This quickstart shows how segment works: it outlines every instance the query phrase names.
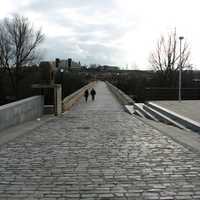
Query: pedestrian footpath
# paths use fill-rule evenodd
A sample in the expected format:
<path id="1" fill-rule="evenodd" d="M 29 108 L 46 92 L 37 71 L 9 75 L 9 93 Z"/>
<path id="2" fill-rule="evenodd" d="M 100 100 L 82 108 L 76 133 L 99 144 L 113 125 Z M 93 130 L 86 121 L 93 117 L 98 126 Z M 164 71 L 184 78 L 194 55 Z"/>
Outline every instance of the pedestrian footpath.
<path id="1" fill-rule="evenodd" d="M 11 200 L 25 199 L 28 200 L 62 200 L 66 199 L 75 200 L 81 199 L 88 200 L 96 199 L 100 200 L 157 199 L 200 199 L 200 156 L 198 153 L 188 149 L 152 127 L 136 118 L 124 112 L 122 107 L 108 89 L 104 82 L 98 82 L 95 88 L 97 93 L 94 101 L 89 97 L 87 104 L 83 98 L 69 111 L 65 113 L 60 117 L 54 118 L 26 134 L 0 147 L 0 199 Z"/>

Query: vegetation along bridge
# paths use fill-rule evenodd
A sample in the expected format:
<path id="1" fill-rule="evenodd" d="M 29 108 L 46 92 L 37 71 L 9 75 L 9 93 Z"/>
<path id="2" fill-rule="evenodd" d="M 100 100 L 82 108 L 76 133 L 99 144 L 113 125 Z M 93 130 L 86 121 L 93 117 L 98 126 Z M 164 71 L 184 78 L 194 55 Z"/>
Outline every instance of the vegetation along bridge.
<path id="1" fill-rule="evenodd" d="M 90 99 L 86 103 L 82 97 L 79 102 L 69 111 L 65 112 L 62 116 L 53 118 L 40 126 L 17 138 L 0 146 L 0 199 L 11 200 L 25 199 L 28 200 L 52 200 L 99 199 L 103 200 L 121 199 L 166 199 L 200 199 L 200 158 L 199 153 L 180 144 L 163 133 L 135 117 L 125 112 L 123 108 L 107 87 L 104 82 L 97 82 L 95 89 L 97 93 L 95 102 Z"/>

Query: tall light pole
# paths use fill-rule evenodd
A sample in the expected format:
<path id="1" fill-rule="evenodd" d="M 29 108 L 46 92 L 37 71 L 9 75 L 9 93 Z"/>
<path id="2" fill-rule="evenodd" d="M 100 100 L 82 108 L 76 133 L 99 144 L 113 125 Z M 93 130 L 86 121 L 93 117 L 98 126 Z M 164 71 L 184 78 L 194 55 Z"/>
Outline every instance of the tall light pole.
<path id="1" fill-rule="evenodd" d="M 182 40 L 185 38 L 182 36 L 179 37 L 180 43 L 180 54 L 179 69 L 179 99 L 178 97 L 179 101 L 180 103 L 181 101 L 181 92 L 182 78 L 182 51 L 181 53 L 182 47 L 181 49 Z"/>
<path id="2" fill-rule="evenodd" d="M 61 93 L 62 97 L 60 98 L 62 98 L 64 93 L 63 92 L 63 77 L 64 69 L 62 67 L 60 70 L 61 75 L 60 79 L 61 78 L 60 82 L 61 86 Z"/>

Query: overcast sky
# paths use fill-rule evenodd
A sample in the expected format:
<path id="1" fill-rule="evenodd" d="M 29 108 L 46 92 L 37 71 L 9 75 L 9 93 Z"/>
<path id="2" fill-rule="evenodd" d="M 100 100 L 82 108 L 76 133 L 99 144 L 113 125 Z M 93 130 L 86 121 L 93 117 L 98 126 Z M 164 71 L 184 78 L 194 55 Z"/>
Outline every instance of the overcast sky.
<path id="1" fill-rule="evenodd" d="M 62 59 L 70 57 L 85 64 L 93 63 L 102 64 L 109 64 L 121 66 L 128 66 L 129 69 L 146 69 L 150 67 L 148 62 L 151 51 L 155 49 L 156 42 L 162 34 L 166 34 L 173 31 L 176 26 L 177 35 L 184 36 L 190 45 L 192 55 L 191 62 L 196 68 L 200 69 L 200 25 L 199 21 L 200 17 L 200 4 L 198 0 L 0 0 L 0 19 L 8 17 L 14 13 L 18 13 L 29 18 L 36 28 L 41 26 L 46 38 L 43 47 L 45 50 L 45 55 L 44 59 L 49 60 L 53 60 L 57 57 Z"/>

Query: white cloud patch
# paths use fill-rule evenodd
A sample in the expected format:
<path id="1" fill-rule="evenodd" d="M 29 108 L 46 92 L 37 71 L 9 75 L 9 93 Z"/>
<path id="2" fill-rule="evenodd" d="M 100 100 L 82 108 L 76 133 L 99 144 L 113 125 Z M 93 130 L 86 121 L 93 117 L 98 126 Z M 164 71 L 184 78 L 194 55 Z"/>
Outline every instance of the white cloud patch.
<path id="1" fill-rule="evenodd" d="M 84 63 L 113 64 L 124 65 L 129 64 L 130 67 L 133 63 L 142 68 L 148 67 L 148 58 L 150 53 L 155 47 L 156 40 L 159 39 L 160 35 L 172 31 L 176 27 L 178 35 L 183 35 L 191 43 L 192 55 L 192 62 L 196 65 L 200 65 L 199 53 L 198 49 L 200 30 L 198 26 L 197 20 L 200 16 L 199 11 L 199 3 L 195 0 L 140 0 L 100 0 L 37 0 L 3 0 L 0 9 L 0 19 L 9 16 L 13 13 L 18 13 L 28 17 L 34 24 L 36 28 L 41 27 L 46 36 L 46 39 L 43 45 L 46 50 L 46 59 L 54 59 L 57 57 L 64 58 L 71 57 Z"/>

